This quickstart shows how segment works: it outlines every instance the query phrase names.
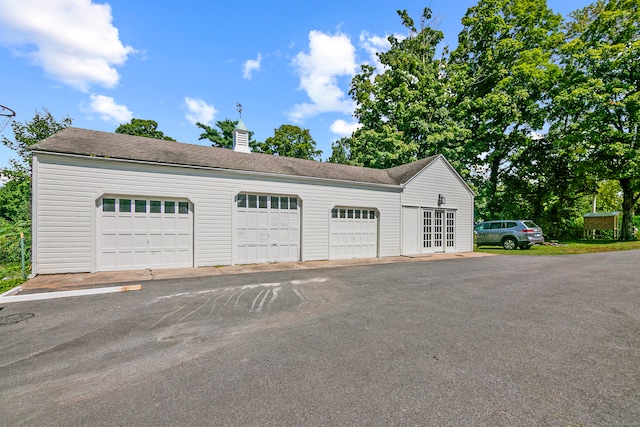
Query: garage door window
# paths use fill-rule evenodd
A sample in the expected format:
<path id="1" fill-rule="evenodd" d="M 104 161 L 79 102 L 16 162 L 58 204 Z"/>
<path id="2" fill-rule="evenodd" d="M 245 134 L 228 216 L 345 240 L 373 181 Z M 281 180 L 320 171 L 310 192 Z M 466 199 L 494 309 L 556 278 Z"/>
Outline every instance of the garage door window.
<path id="1" fill-rule="evenodd" d="M 131 212 L 131 210 L 132 204 L 130 199 L 119 199 L 119 212 Z"/>
<path id="2" fill-rule="evenodd" d="M 103 212 L 115 212 L 115 207 L 116 199 L 106 198 L 104 199 L 103 200 Z"/>

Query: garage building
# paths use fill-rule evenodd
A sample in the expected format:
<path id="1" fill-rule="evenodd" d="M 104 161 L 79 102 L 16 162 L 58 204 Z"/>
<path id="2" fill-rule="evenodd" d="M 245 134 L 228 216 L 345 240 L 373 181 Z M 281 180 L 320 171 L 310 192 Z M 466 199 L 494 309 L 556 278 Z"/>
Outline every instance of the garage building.
<path id="1" fill-rule="evenodd" d="M 74 128 L 67 128 L 35 145 L 33 149 L 33 274 L 214 266 L 255 263 L 375 257 L 473 251 L 473 212 L 474 194 L 443 156 L 439 155 L 385 170 L 311 161 L 249 152 L 247 128 L 241 121 L 234 133 L 234 150 Z"/>

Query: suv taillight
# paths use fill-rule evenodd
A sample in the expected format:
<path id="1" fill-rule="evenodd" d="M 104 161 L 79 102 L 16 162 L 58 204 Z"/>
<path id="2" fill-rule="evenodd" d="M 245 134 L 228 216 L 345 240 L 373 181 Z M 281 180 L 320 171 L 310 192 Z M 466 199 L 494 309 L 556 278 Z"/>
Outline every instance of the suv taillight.
<path id="1" fill-rule="evenodd" d="M 533 229 L 524 229 L 523 228 L 522 233 L 533 233 L 536 231 Z"/>

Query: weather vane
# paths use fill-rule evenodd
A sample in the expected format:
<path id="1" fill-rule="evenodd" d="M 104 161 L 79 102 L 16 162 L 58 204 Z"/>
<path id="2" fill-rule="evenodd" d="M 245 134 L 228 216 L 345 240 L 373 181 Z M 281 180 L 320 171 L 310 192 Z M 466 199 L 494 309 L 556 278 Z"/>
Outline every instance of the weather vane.
<path id="1" fill-rule="evenodd" d="M 236 104 L 237 110 L 239 113 L 241 119 L 241 117 L 243 109 L 241 104 L 239 103 Z"/>

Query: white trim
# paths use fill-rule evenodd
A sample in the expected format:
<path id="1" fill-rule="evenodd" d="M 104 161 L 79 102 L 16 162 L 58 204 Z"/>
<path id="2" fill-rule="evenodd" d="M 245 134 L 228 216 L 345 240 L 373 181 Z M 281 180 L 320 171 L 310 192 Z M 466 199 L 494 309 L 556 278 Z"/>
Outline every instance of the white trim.
<path id="1" fill-rule="evenodd" d="M 32 268 L 30 277 L 35 277 L 38 273 L 38 241 L 37 234 L 38 226 L 37 228 L 38 220 L 38 206 L 37 201 L 39 200 L 38 196 L 38 185 L 37 185 L 39 177 L 38 172 L 38 165 L 39 161 L 35 153 L 32 158 L 32 172 L 31 189 L 32 193 L 31 202 L 32 206 L 31 219 L 32 217 L 31 232 L 32 245 L 31 252 L 31 258 Z"/>

